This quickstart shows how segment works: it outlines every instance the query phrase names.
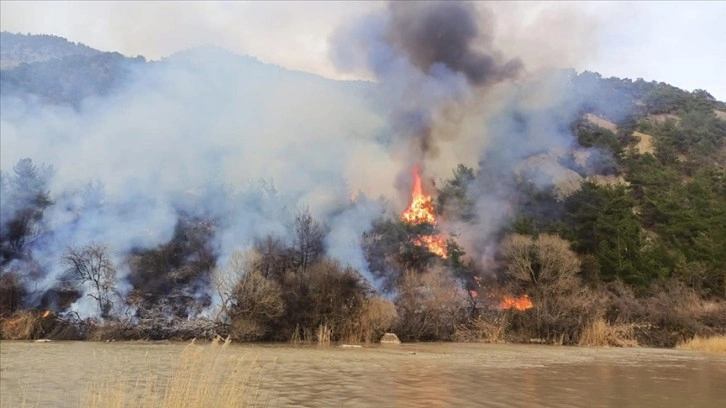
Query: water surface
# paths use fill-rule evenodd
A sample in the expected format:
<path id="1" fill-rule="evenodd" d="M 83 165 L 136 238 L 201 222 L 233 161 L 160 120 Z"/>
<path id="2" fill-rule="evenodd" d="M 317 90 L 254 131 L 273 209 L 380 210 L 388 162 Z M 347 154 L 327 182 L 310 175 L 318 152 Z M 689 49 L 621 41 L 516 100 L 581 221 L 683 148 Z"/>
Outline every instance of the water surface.
<path id="1" fill-rule="evenodd" d="M 726 356 L 676 350 L 658 349 L 583 348 L 546 346 L 435 343 L 353 348 L 276 345 L 231 345 L 224 350 L 224 356 L 241 359 L 253 373 L 254 399 L 274 407 L 512 407 L 726 407 Z M 77 407 L 94 379 L 112 373 L 109 378 L 131 384 L 150 374 L 162 378 L 170 376 L 172 361 L 177 361 L 187 344 L 139 342 L 102 343 L 96 342 L 57 342 L 41 343 L 0 341 L 0 406 Z"/>

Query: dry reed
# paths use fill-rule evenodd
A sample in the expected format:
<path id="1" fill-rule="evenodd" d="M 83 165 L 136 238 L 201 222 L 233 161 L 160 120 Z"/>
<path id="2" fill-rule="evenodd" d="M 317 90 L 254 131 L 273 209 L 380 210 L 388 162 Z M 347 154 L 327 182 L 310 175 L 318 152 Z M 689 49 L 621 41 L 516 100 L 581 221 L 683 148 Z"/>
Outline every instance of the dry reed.
<path id="1" fill-rule="evenodd" d="M 326 324 L 320 324 L 316 332 L 317 341 L 319 345 L 330 345 L 332 337 L 333 331 L 332 327 L 331 327 Z"/>
<path id="2" fill-rule="evenodd" d="M 266 405 L 257 401 L 257 386 L 251 383 L 251 366 L 242 359 L 235 359 L 225 350 L 230 341 L 217 338 L 209 345 L 198 345 L 194 341 L 184 349 L 179 359 L 173 363 L 171 375 L 165 378 L 150 370 L 131 384 L 122 377 L 112 375 L 101 382 L 92 386 L 82 398 L 81 405 L 85 407 L 107 407 L 111 408 L 138 407 L 184 408 L 261 406 Z"/>
<path id="3" fill-rule="evenodd" d="M 492 319 L 486 319 L 481 316 L 466 324 L 457 325 L 453 337 L 454 341 L 460 342 L 479 343 L 504 343 L 507 324 L 507 318 L 505 314 Z"/>
<path id="4" fill-rule="evenodd" d="M 601 318 L 595 320 L 582 331 L 579 341 L 579 346 L 604 346 L 627 347 L 635 347 L 639 345 L 635 337 L 635 333 L 636 325 L 632 324 L 610 324 Z"/>
<path id="5" fill-rule="evenodd" d="M 726 335 L 717 335 L 719 336 L 704 337 L 696 336 L 687 341 L 681 343 L 676 346 L 677 349 L 715 353 L 719 353 L 726 354 Z"/>
<path id="6" fill-rule="evenodd" d="M 30 311 L 26 311 L 18 312 L 11 317 L 7 318 L 0 318 L 0 338 L 7 340 L 29 340 L 37 337 L 41 335 L 43 331 L 41 326 L 42 318 L 38 312 L 28 310 Z"/>

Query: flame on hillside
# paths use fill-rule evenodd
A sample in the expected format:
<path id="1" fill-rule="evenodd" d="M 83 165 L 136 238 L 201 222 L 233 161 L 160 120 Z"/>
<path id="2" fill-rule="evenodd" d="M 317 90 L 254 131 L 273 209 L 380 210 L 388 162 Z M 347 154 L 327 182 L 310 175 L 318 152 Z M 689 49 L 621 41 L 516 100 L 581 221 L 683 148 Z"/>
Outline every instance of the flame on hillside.
<path id="1" fill-rule="evenodd" d="M 424 193 L 422 187 L 419 169 L 416 166 L 412 171 L 414 180 L 410 203 L 408 207 L 401 216 L 402 221 L 412 225 L 427 223 L 434 225 L 436 224 L 435 209 L 432 197 Z M 447 258 L 446 243 L 445 238 L 439 235 L 424 235 L 417 238 L 413 241 L 415 245 L 424 246 L 431 252 L 443 258 Z"/>
<path id="2" fill-rule="evenodd" d="M 47 310 L 42 313 L 41 318 L 45 318 L 49 316 L 51 312 L 49 311 L 51 310 Z"/>
<path id="3" fill-rule="evenodd" d="M 524 295 L 518 298 L 505 296 L 500 303 L 500 307 L 503 309 L 516 309 L 521 311 L 526 310 L 533 307 L 533 304 L 527 295 Z"/>

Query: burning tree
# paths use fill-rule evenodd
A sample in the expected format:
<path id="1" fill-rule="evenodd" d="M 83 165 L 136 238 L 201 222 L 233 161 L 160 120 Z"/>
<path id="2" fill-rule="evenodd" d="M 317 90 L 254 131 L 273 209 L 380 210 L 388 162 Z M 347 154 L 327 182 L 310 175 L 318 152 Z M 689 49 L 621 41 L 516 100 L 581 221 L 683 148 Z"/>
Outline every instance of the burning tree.
<path id="1" fill-rule="evenodd" d="M 118 294 L 116 289 L 117 281 L 117 272 L 108 254 L 106 247 L 95 243 L 91 243 L 79 248 L 69 248 L 63 258 L 63 263 L 68 266 L 67 274 L 81 286 L 90 284 L 91 289 L 88 295 L 96 301 L 101 312 L 101 318 L 107 318 L 110 316 L 113 306 L 112 298 Z"/>
<path id="2" fill-rule="evenodd" d="M 402 221 L 410 225 L 414 225 L 428 224 L 435 228 L 436 222 L 435 209 L 432 197 L 424 193 L 422 188 L 420 175 L 418 167 L 413 169 L 414 184 L 412 192 L 411 202 L 408 207 L 403 213 L 401 217 Z M 430 235 L 425 233 L 413 239 L 414 244 L 420 246 L 424 246 L 432 253 L 443 258 L 447 258 L 447 244 L 444 237 L 431 231 Z"/>
<path id="3" fill-rule="evenodd" d="M 434 198 L 424 190 L 419 169 L 415 167 L 412 171 L 413 181 L 410 203 L 398 219 L 381 219 L 374 223 L 373 228 L 363 235 L 363 245 L 370 270 L 375 275 L 384 278 L 384 289 L 390 290 L 399 284 L 405 271 L 415 271 L 421 274 L 434 266 L 446 267 L 457 277 L 466 279 L 472 273 L 470 266 L 464 262 L 464 251 L 452 240 L 439 233 L 437 228 L 438 216 Z"/>

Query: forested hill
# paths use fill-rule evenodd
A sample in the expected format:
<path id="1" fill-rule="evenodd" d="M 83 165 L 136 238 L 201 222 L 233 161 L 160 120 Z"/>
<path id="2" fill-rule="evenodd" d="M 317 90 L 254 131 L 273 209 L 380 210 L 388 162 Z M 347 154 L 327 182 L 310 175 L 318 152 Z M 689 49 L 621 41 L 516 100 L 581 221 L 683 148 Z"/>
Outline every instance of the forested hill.
<path id="1" fill-rule="evenodd" d="M 45 103 L 62 104 L 78 107 L 83 100 L 91 96 L 102 96 L 107 95 L 126 81 L 134 66 L 145 63 L 144 57 L 128 58 L 116 52 L 101 52 L 85 45 L 70 42 L 60 37 L 48 35 L 25 35 L 2 32 L 2 51 L 0 55 L 0 96 L 16 96 L 22 98 L 34 97 Z"/>
<path id="2" fill-rule="evenodd" d="M 93 56 L 101 53 L 101 51 L 94 49 L 83 44 L 71 42 L 61 37 L 49 35 L 16 34 L 2 31 L 0 34 L 0 68 L 5 69 L 15 67 L 23 63 L 32 63 L 46 61 L 75 55 L 84 56 Z"/>
<path id="3" fill-rule="evenodd" d="M 554 191 L 533 191 L 527 186 L 519 218 L 510 228 L 525 235 L 551 231 L 570 241 L 583 260 L 582 276 L 594 282 L 620 280 L 643 290 L 664 279 L 675 278 L 710 296 L 726 297 L 726 105 L 703 90 L 688 92 L 664 83 L 602 77 L 595 73 L 586 72 L 577 76 L 578 89 L 589 95 L 582 107 L 582 116 L 572 124 L 580 146 L 595 146 L 612 155 L 597 165 L 601 174 L 593 174 L 582 168 L 579 172 L 586 180 L 577 191 L 560 201 Z"/>

